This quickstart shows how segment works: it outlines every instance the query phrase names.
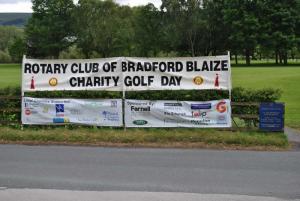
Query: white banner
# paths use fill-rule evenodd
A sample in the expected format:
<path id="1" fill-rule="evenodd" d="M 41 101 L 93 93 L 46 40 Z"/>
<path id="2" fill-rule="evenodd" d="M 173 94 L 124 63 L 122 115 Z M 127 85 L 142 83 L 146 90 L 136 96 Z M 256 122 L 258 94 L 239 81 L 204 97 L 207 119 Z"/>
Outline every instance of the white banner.
<path id="1" fill-rule="evenodd" d="M 97 90 L 118 91 L 122 91 L 122 73 L 120 67 L 120 58 L 100 59 L 78 60 L 46 60 L 28 59 L 24 58 L 22 67 L 23 71 L 22 84 L 22 88 L 23 92 L 41 91 L 80 90 Z"/>
<path id="2" fill-rule="evenodd" d="M 224 128 L 231 127 L 231 111 L 230 100 L 222 100 L 203 102 L 174 101 L 160 101 L 138 100 L 125 100 L 125 123 L 126 127 L 183 127 L 206 128 Z"/>
<path id="3" fill-rule="evenodd" d="M 64 99 L 47 99 L 24 97 L 22 100 L 22 123 L 32 125 L 44 125 L 77 124 L 87 125 L 104 126 L 119 127 L 123 125 L 122 116 L 122 100 L 118 99 L 104 100 L 86 100 Z"/>
<path id="4" fill-rule="evenodd" d="M 208 89 L 231 90 L 231 68 L 229 55 L 224 56 L 206 57 L 176 58 L 126 58 L 122 57 L 118 58 L 79 60 L 49 60 L 23 59 L 22 72 L 23 72 L 22 87 L 23 92 L 40 91 L 77 90 L 92 90 L 123 91 L 160 90 L 191 90 L 189 89 L 201 90 Z"/>

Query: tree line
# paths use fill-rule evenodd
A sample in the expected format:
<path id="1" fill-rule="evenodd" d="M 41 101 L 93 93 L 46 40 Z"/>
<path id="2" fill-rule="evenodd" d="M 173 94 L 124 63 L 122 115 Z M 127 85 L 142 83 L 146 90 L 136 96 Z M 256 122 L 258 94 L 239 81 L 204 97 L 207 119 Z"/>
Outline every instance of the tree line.
<path id="1" fill-rule="evenodd" d="M 15 60 L 20 60 L 23 53 L 34 58 L 86 58 L 124 56 L 148 57 L 167 56 L 202 56 L 223 54 L 230 50 L 237 64 L 239 59 L 242 55 L 249 66 L 252 59 L 274 58 L 277 64 L 287 64 L 289 59 L 293 59 L 299 54 L 300 46 L 300 0 L 162 0 L 161 8 L 157 8 L 152 4 L 136 7 L 122 6 L 111 0 L 100 1 L 96 0 L 81 0 L 75 5 L 72 0 L 32 0 L 33 6 L 33 13 L 26 26 L 22 36 L 16 36 L 14 41 L 9 44 L 9 52 Z"/>

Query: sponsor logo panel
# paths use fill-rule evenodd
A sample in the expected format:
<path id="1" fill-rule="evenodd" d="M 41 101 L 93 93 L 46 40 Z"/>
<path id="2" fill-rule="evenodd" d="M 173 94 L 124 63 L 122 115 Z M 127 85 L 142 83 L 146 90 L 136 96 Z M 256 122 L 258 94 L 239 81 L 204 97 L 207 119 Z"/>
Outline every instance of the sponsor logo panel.
<path id="1" fill-rule="evenodd" d="M 53 118 L 53 123 L 58 124 L 66 123 L 70 123 L 70 119 L 68 118 Z"/>
<path id="2" fill-rule="evenodd" d="M 207 112 L 196 111 L 192 111 L 192 117 L 198 118 L 201 117 L 203 118 L 207 116 Z"/>
<path id="3" fill-rule="evenodd" d="M 216 107 L 216 110 L 220 113 L 225 113 L 227 110 L 226 102 L 224 101 L 222 101 L 218 103 Z"/>
<path id="4" fill-rule="evenodd" d="M 134 122 L 133 120 L 133 124 L 138 125 L 145 125 L 149 123 L 145 120 L 135 120 Z"/>
<path id="5" fill-rule="evenodd" d="M 63 117 L 64 115 L 65 110 L 64 109 L 64 104 L 55 104 L 56 114 L 57 117 Z"/>
<path id="6" fill-rule="evenodd" d="M 102 114 L 104 118 L 104 121 L 112 121 L 116 122 L 120 121 L 119 114 L 118 112 L 103 111 Z"/>
<path id="7" fill-rule="evenodd" d="M 212 104 L 211 103 L 207 103 L 205 104 L 191 104 L 191 109 L 194 110 L 207 109 L 207 110 L 212 108 Z"/>

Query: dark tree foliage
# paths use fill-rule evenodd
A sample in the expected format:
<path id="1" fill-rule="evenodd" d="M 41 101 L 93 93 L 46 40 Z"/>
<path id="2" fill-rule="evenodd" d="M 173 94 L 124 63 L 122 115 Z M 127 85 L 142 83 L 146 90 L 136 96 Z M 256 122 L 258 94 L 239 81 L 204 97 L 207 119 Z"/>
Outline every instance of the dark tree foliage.
<path id="1" fill-rule="evenodd" d="M 185 0 L 162 0 L 161 8 L 157 8 L 152 4 L 136 7 L 122 6 L 111 0 L 79 0 L 78 4 L 74 5 L 72 0 L 33 0 L 33 14 L 26 27 L 25 31 L 26 37 L 27 54 L 32 57 L 45 58 L 49 57 L 57 58 L 62 51 L 66 49 L 72 44 L 73 51 L 88 58 L 99 57 L 128 56 L 141 56 L 148 57 L 176 55 L 181 56 L 196 56 L 225 54 L 229 49 L 235 57 L 237 63 L 239 56 L 244 56 L 248 65 L 258 56 L 267 55 L 276 58 L 277 63 L 287 64 L 289 58 L 294 58 L 300 49 L 300 0 Z M 17 46 L 21 44 L 20 40 L 10 45 L 14 57 L 20 57 L 19 53 L 15 51 Z"/>
<path id="2" fill-rule="evenodd" d="M 153 56 L 157 56 L 162 47 L 163 38 L 163 34 L 162 13 L 152 4 L 147 4 L 149 5 L 139 7 L 135 10 L 134 27 L 134 37 L 136 44 L 136 56 L 141 56 L 146 57 Z"/>
<path id="3" fill-rule="evenodd" d="M 27 50 L 28 54 L 33 57 L 49 57 L 58 58 L 60 52 L 65 49 L 71 44 L 72 40 L 73 33 L 71 27 L 73 22 L 71 16 L 73 11 L 74 5 L 72 0 L 32 0 L 33 6 L 33 13 L 26 27 Z"/>

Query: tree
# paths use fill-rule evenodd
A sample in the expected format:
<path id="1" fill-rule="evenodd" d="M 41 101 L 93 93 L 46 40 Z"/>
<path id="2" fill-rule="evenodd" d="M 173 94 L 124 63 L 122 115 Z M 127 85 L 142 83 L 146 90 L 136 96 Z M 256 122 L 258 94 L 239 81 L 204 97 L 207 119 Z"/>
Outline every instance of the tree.
<path id="1" fill-rule="evenodd" d="M 16 38 L 23 37 L 23 30 L 19 28 L 11 26 L 0 26 L 0 50 L 5 51 L 7 50 L 9 46 Z"/>
<path id="2" fill-rule="evenodd" d="M 58 58 L 60 51 L 67 49 L 71 45 L 73 41 L 72 20 L 72 14 L 74 5 L 72 0 L 54 0 L 50 1 L 46 0 L 32 0 L 33 6 L 33 13 L 31 18 L 30 18 L 25 30 L 27 43 L 27 48 L 29 56 L 38 57 L 51 57 Z"/>
<path id="3" fill-rule="evenodd" d="M 262 0 L 262 7 L 261 5 L 263 11 L 261 17 L 261 22 L 263 29 L 262 31 L 265 33 L 264 37 L 262 40 L 262 44 L 267 47 L 272 48 L 275 52 L 276 59 L 276 63 L 282 63 L 287 64 L 288 60 L 288 51 L 292 49 L 292 48 L 296 46 L 296 28 L 299 14 L 299 10 L 296 10 L 297 6 L 297 0 L 280 1 L 278 0 Z"/>
<path id="4" fill-rule="evenodd" d="M 152 4 L 148 4 L 148 5 L 136 8 L 134 24 L 134 40 L 135 38 L 137 56 L 143 56 L 147 57 L 151 55 L 153 56 L 157 56 L 162 47 L 163 31 L 162 21 L 161 14 L 156 7 Z"/>
<path id="5" fill-rule="evenodd" d="M 119 23 L 116 25 L 120 26 L 118 27 L 118 31 L 116 35 L 117 39 L 116 42 L 117 44 L 114 53 L 111 55 L 116 56 L 121 56 L 119 55 L 126 56 L 133 56 L 131 55 L 137 56 L 134 51 L 136 48 L 136 42 L 134 36 L 134 28 L 133 24 L 135 23 L 134 18 L 134 8 L 132 8 L 128 6 L 117 6 L 117 14 Z"/>
<path id="6" fill-rule="evenodd" d="M 224 21 L 226 26 L 229 27 L 230 33 L 229 39 L 230 45 L 231 50 L 237 54 L 239 52 L 243 52 L 246 58 L 246 64 L 250 66 L 251 60 L 251 55 L 253 55 L 256 47 L 258 43 L 259 27 L 260 26 L 259 21 L 257 17 L 257 0 L 247 0 L 243 1 L 237 0 L 225 0 L 224 15 Z"/>
<path id="7" fill-rule="evenodd" d="M 16 38 L 13 43 L 9 46 L 8 50 L 13 62 L 17 62 L 18 63 L 22 61 L 22 58 L 26 50 L 25 51 L 26 45 L 24 38 L 20 37 L 18 38 Z"/>
<path id="8" fill-rule="evenodd" d="M 171 46 L 175 49 L 180 52 L 188 52 L 192 56 L 203 53 L 207 55 L 207 48 L 202 45 L 207 45 L 207 43 L 203 43 L 200 46 L 201 42 L 205 41 L 206 33 L 206 22 L 203 17 L 202 8 L 202 0 L 185 0 L 187 1 L 179 0 L 162 0 L 162 4 L 161 9 L 164 14 L 166 30 L 167 34 L 170 39 Z"/>
<path id="9" fill-rule="evenodd" d="M 122 20 L 118 14 L 118 5 L 111 0 L 104 1 L 92 0 L 80 0 L 76 9 L 75 15 L 76 31 L 76 36 L 78 40 L 78 47 L 82 49 L 87 58 L 91 57 L 93 51 L 99 52 L 103 58 L 104 57 L 113 56 L 119 47 L 118 42 L 121 34 Z"/>
<path id="10" fill-rule="evenodd" d="M 208 40 L 204 42 L 208 43 L 211 54 L 214 55 L 222 54 L 228 50 L 229 50 L 229 43 L 228 39 L 230 34 L 229 28 L 225 25 L 224 20 L 224 0 L 204 0 L 204 5 L 203 9 L 205 14 L 204 16 L 207 22 L 206 21 L 207 31 L 207 36 Z M 234 53 L 237 54 L 237 52 Z"/>

